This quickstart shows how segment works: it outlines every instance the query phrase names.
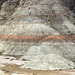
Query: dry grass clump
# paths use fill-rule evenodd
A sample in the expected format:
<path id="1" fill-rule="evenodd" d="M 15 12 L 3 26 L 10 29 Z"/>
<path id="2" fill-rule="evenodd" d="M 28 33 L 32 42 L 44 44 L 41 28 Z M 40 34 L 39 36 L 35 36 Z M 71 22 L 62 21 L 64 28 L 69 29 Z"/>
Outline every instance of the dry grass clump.
<path id="1" fill-rule="evenodd" d="M 37 75 L 37 72 L 33 72 L 33 75 Z"/>

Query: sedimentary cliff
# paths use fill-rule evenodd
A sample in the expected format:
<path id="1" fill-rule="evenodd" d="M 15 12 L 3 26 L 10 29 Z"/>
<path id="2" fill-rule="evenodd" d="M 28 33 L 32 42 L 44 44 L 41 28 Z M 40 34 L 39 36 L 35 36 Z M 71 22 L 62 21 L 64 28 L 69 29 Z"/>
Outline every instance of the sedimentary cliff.
<path id="1" fill-rule="evenodd" d="M 2 54 L 3 55 L 17 55 L 22 56 L 17 60 L 27 60 L 23 66 L 20 67 L 25 68 L 30 68 L 36 70 L 54 70 L 75 68 L 75 32 L 75 19 L 74 8 L 75 2 L 74 4 L 73 0 L 70 3 L 70 0 L 1 0 L 0 3 L 0 51 Z"/>

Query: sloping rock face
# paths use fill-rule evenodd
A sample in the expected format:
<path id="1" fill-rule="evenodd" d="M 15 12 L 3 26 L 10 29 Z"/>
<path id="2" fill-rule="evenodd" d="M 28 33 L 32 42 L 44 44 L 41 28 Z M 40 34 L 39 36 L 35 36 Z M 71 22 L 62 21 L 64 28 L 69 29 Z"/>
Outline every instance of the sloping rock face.
<path id="1" fill-rule="evenodd" d="M 64 3 L 68 8 L 69 6 L 70 10 L 72 10 L 75 14 L 75 0 L 60 0 L 65 2 Z"/>
<path id="2" fill-rule="evenodd" d="M 74 68 L 75 66 L 75 42 L 75 22 L 74 13 L 67 7 L 63 4 L 65 3 L 60 0 L 31 0 L 33 1 L 29 0 L 5 0 L 7 1 L 3 1 L 2 4 L 0 13 L 1 17 L 0 35 L 0 53 L 1 51 L 3 55 L 18 55 L 18 56 L 22 55 L 22 57 L 20 57 L 20 60 L 28 60 L 24 63 L 26 64 L 21 67 L 23 68 L 30 68 L 36 70 L 52 70 L 67 69 Z"/>
<path id="3" fill-rule="evenodd" d="M 19 1 L 21 0 L 0 0 L 0 25 L 2 25 L 6 23 L 6 22 L 15 11 L 15 10 L 17 7 L 18 5 L 19 7 Z"/>

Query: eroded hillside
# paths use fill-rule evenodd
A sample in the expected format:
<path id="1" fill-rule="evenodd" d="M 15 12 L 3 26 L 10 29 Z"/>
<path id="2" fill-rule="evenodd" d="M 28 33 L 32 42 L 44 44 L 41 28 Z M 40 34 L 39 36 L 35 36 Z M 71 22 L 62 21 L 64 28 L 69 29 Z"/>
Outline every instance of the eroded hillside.
<path id="1" fill-rule="evenodd" d="M 0 0 L 0 51 L 1 55 L 0 58 L 2 59 L 0 62 L 1 69 L 4 70 L 6 67 L 9 71 L 9 67 L 7 67 L 7 64 L 11 67 L 11 66 L 15 66 L 14 64 L 18 65 L 20 68 L 17 69 L 23 70 L 21 68 L 29 70 L 29 69 L 36 70 L 57 70 L 72 69 L 73 71 L 74 72 L 69 74 L 71 75 L 75 74 L 74 70 L 75 66 L 75 13 L 74 15 L 75 9 L 75 4 L 74 0 Z M 58 74 L 61 75 L 61 74 L 62 73 Z M 14 62 L 15 60 L 15 64 Z M 17 68 L 16 66 L 15 68 Z"/>

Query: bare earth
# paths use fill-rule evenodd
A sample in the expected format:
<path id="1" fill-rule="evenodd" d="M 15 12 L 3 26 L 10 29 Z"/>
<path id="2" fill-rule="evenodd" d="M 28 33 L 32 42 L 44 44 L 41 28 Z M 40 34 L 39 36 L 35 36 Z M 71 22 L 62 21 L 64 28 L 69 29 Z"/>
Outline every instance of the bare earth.
<path id="1" fill-rule="evenodd" d="M 18 66 L 14 64 L 13 65 L 7 64 L 5 65 L 7 66 L 0 69 L 6 73 L 6 74 L 11 75 L 22 75 L 20 74 L 27 75 L 75 75 L 75 69 L 69 70 L 65 70 L 55 71 L 51 71 L 45 70 L 47 71 L 43 70 L 42 71 L 40 70 L 36 71 L 38 70 L 25 69 L 22 69 Z"/>
<path id="2" fill-rule="evenodd" d="M 55 70 L 54 71 L 48 70 L 38 70 L 24 69 L 21 68 L 19 67 L 25 63 L 25 60 L 21 61 L 20 60 L 16 60 L 16 58 L 11 56 L 0 56 L 0 75 L 75 75 L 75 69 L 65 70 L 57 70 L 59 71 Z"/>

